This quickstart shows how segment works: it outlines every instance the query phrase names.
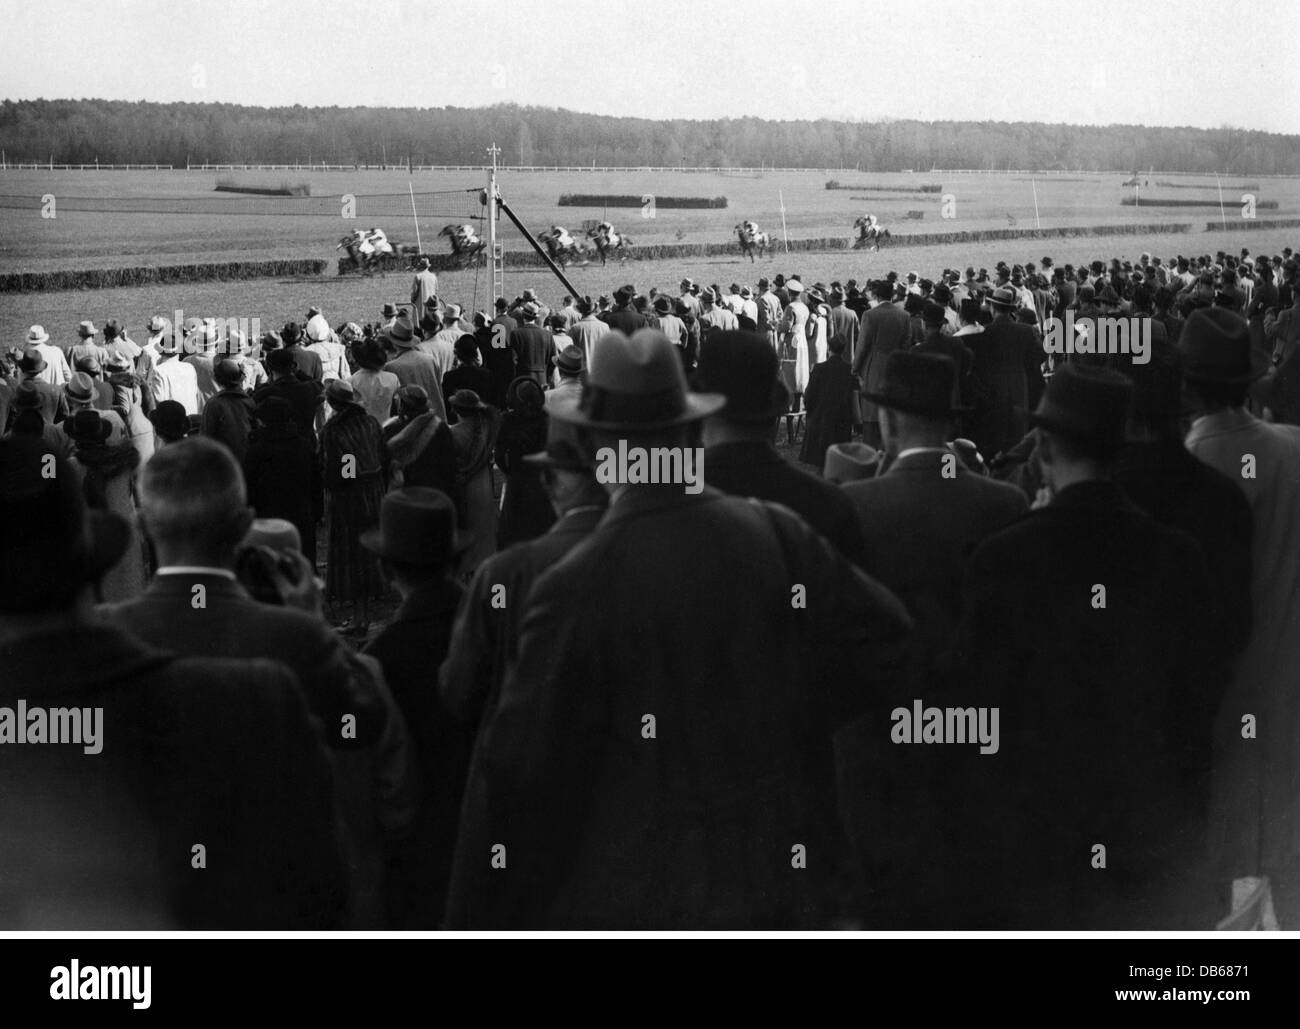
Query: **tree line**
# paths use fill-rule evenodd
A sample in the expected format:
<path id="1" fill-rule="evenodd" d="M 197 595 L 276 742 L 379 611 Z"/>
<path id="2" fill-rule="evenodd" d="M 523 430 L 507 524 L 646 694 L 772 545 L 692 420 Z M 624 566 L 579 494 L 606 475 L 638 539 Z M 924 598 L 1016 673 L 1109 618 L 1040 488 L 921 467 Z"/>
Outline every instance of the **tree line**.
<path id="1" fill-rule="evenodd" d="M 0 144 L 8 160 L 65 163 L 193 163 L 482 164 L 491 142 L 500 145 L 502 164 L 633 166 L 764 166 L 859 169 L 870 173 L 943 168 L 1063 170 L 1148 170 L 1250 174 L 1300 174 L 1300 137 L 1227 127 L 1207 129 L 1129 125 L 1085 126 L 1023 122 L 773 120 L 751 117 L 705 120 L 659 120 L 586 114 L 560 109 L 503 104 L 485 108 L 253 107 L 222 103 L 162 103 L 97 100 L 4 100 L 0 114 Z"/>

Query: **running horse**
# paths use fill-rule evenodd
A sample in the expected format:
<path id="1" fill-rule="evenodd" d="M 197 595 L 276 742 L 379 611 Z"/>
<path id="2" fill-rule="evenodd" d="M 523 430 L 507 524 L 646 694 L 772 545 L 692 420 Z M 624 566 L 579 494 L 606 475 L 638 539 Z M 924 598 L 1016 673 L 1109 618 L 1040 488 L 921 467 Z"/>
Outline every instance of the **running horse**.
<path id="1" fill-rule="evenodd" d="M 343 236 L 336 248 L 345 252 L 353 270 L 359 271 L 364 275 L 372 274 L 375 267 L 382 266 L 382 258 L 365 237 L 359 237 L 354 233 Z"/>
<path id="2" fill-rule="evenodd" d="M 868 247 L 873 250 L 877 250 L 892 237 L 889 230 L 877 224 L 873 225 L 865 216 L 855 219 L 854 226 L 858 233 L 853 245 L 853 249 L 860 249 Z"/>
<path id="3" fill-rule="evenodd" d="M 461 267 L 467 267 L 486 250 L 486 242 L 476 237 L 468 244 L 463 241 L 459 231 L 463 226 L 455 224 L 448 224 L 442 228 L 438 234 L 449 238 L 453 255 Z"/>
<path id="4" fill-rule="evenodd" d="M 735 227 L 742 256 L 748 256 L 753 264 L 755 260 L 754 253 L 756 249 L 760 257 L 770 254 L 774 254 L 774 242 L 768 233 L 761 231 L 751 233 L 745 227 L 744 222 Z"/>
<path id="5" fill-rule="evenodd" d="M 630 237 L 612 230 L 607 237 L 598 227 L 587 231 L 587 237 L 593 240 L 603 266 L 606 262 L 611 251 L 622 261 L 626 261 L 633 241 Z"/>
<path id="6" fill-rule="evenodd" d="M 550 258 L 562 268 L 566 268 L 569 260 L 580 262 L 584 265 L 588 263 L 587 249 L 586 244 L 575 240 L 566 246 L 561 244 L 557 235 L 548 230 L 537 233 L 536 238 L 545 246 Z"/>

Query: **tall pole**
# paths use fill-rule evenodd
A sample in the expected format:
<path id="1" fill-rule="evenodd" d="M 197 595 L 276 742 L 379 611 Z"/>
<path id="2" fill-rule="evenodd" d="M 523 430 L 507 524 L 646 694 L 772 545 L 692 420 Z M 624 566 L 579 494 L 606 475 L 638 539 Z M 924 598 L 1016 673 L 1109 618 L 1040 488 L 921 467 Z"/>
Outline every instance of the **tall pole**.
<path id="1" fill-rule="evenodd" d="M 493 270 L 492 305 L 503 293 L 503 256 L 498 252 L 497 223 L 497 158 L 501 149 L 493 142 L 487 151 L 491 156 L 491 166 L 488 173 L 487 202 L 488 210 L 487 215 L 488 249 Z"/>
<path id="2" fill-rule="evenodd" d="M 1035 209 L 1036 227 L 1041 230 L 1041 222 L 1039 218 L 1039 212 L 1038 201 L 1036 191 L 1036 180 L 1031 178 L 1031 184 L 1033 188 L 1034 203 Z"/>
<path id="3" fill-rule="evenodd" d="M 786 225 L 785 209 L 783 199 L 783 192 L 779 190 L 779 200 L 783 231 L 783 240 L 785 251 L 788 255 L 789 250 L 788 239 L 788 233 Z"/>
<path id="4" fill-rule="evenodd" d="M 1218 186 L 1218 190 L 1222 224 L 1224 229 L 1226 230 L 1226 214 L 1224 209 L 1224 205 L 1221 180 L 1216 170 L 1216 182 Z"/>
<path id="5" fill-rule="evenodd" d="M 411 182 L 408 177 L 408 190 L 410 195 L 413 217 L 417 239 L 417 249 L 419 253 L 423 253 L 418 222 L 418 217 L 413 192 L 413 187 Z"/>

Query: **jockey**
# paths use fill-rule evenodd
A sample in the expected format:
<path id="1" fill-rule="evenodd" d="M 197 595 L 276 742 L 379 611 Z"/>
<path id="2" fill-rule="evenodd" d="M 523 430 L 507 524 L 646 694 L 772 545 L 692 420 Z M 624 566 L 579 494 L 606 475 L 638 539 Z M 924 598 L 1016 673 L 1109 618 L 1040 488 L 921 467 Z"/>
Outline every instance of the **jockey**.
<path id="1" fill-rule="evenodd" d="M 574 241 L 566 228 L 562 226 L 552 225 L 551 230 L 552 237 L 560 248 L 567 249 L 574 246 Z"/>
<path id="2" fill-rule="evenodd" d="M 358 229 L 353 232 L 353 241 L 358 252 L 365 256 L 371 256 L 376 250 L 363 230 Z"/>
<path id="3" fill-rule="evenodd" d="M 607 221 L 602 221 L 597 227 L 596 232 L 604 241 L 607 245 L 612 241 L 614 233 L 612 224 Z"/>
<path id="4" fill-rule="evenodd" d="M 755 239 L 759 231 L 756 222 L 747 220 L 742 223 L 742 227 L 747 239 L 751 241 Z"/>
<path id="5" fill-rule="evenodd" d="M 380 254 L 389 254 L 393 253 L 393 248 L 382 229 L 373 226 L 369 231 L 367 238 L 373 246 L 375 251 Z"/>
<path id="6" fill-rule="evenodd" d="M 455 238 L 459 249 L 463 249 L 474 246 L 479 242 L 472 224 L 462 224 L 455 229 Z"/>

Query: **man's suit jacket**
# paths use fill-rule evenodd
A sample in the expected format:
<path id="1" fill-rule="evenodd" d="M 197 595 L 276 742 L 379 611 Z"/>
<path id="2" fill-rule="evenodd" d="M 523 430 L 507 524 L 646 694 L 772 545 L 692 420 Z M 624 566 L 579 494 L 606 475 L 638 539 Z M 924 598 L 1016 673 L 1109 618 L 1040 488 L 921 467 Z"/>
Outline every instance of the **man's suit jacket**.
<path id="1" fill-rule="evenodd" d="M 1032 327 L 1000 315 L 980 333 L 962 337 L 973 356 L 970 378 L 972 411 L 964 420 L 966 432 L 987 461 L 1017 443 L 1025 434 L 1024 410 L 1029 409 L 1042 383 L 1040 368 L 1043 352 Z"/>
<path id="2" fill-rule="evenodd" d="M 910 623 L 898 600 L 856 570 L 787 509 L 713 491 L 690 496 L 678 487 L 632 488 L 618 496 L 594 533 L 538 579 L 530 593 L 517 657 L 506 674 L 499 705 L 481 730 L 471 769 L 449 896 L 449 926 L 699 927 L 818 924 L 827 917 L 843 854 L 834 811 L 830 732 L 869 695 L 884 650 L 897 646 Z M 490 867 L 496 843 L 506 846 L 509 873 Z M 791 876 L 791 863 L 802 851 L 808 867 Z"/>
<path id="3" fill-rule="evenodd" d="M 950 647 L 960 614 L 962 581 L 967 561 L 980 542 L 1017 519 L 1029 509 L 1024 494 L 1013 486 L 968 472 L 954 453 L 926 450 L 896 460 L 882 476 L 840 486 L 855 511 L 864 541 L 863 569 L 883 583 L 904 601 L 916 624 L 912 639 L 918 654 L 937 658 Z"/>
<path id="4" fill-rule="evenodd" d="M 6 831 L 0 844 L 5 870 L 0 893 L 15 892 L 0 908 L 0 926 L 18 912 L 14 928 L 45 929 L 55 911 L 76 928 L 119 930 L 152 926 L 186 929 L 325 929 L 342 927 L 347 896 L 335 827 L 335 807 L 329 767 L 298 683 L 286 666 L 268 661 L 181 659 L 148 646 L 116 628 L 86 623 L 73 631 L 29 635 L 0 644 L 0 705 L 12 708 L 21 697 L 29 706 L 103 708 L 99 754 L 87 755 L 76 745 L 0 746 L 0 806 Z"/>
<path id="5" fill-rule="evenodd" d="M 810 527 L 827 538 L 842 554 L 859 567 L 863 567 L 864 552 L 861 534 L 851 506 L 836 486 L 791 464 L 770 444 L 745 442 L 716 445 L 705 449 L 703 465 L 705 481 L 710 486 L 732 495 L 751 497 L 785 505 L 805 520 Z"/>
<path id="6" fill-rule="evenodd" d="M 404 600 L 391 621 L 367 645 L 364 652 L 377 660 L 409 730 L 423 785 L 413 838 L 401 850 L 390 878 L 390 909 L 395 919 L 394 928 L 437 929 L 443 913 L 460 806 L 474 738 L 474 727 L 462 724 L 444 706 L 437 691 L 436 669 L 446 656 L 451 639 L 452 623 L 463 592 L 455 581 L 443 580 L 422 586 Z"/>
<path id="7" fill-rule="evenodd" d="M 457 614 L 452 646 L 439 673 L 441 695 L 446 708 L 461 721 L 477 726 L 486 711 L 495 705 L 507 664 L 514 657 L 529 592 L 537 577 L 588 536 L 605 513 L 603 508 L 580 508 L 561 517 L 542 535 L 493 554 L 477 568 Z M 498 587 L 503 587 L 505 607 L 492 603 Z"/>
<path id="8" fill-rule="evenodd" d="M 342 640 L 320 620 L 297 610 L 259 603 L 237 582 L 222 576 L 200 573 L 156 575 L 143 594 L 129 601 L 99 608 L 100 619 L 152 646 L 185 656 L 259 658 L 279 661 L 292 670 L 303 685 L 309 704 L 320 722 L 328 745 L 337 749 L 365 749 L 377 739 L 383 720 L 383 706 L 362 691 L 366 687 L 350 669 Z M 357 740 L 351 741 L 341 739 L 340 722 L 345 714 L 357 714 Z"/>
<path id="9" fill-rule="evenodd" d="M 951 689 L 959 703 L 998 708 L 1001 730 L 997 756 L 972 754 L 951 796 L 954 808 L 971 816 L 952 835 L 954 853 L 967 849 L 963 917 L 978 924 L 1039 929 L 1190 928 L 1214 919 L 1202 868 L 1211 726 L 1226 685 L 1228 654 L 1211 612 L 1209 572 L 1195 542 L 1140 512 L 1113 482 L 1089 481 L 1068 486 L 1042 508 L 984 541 L 969 563 L 958 643 L 964 678 Z"/>
<path id="10" fill-rule="evenodd" d="M 616 307 L 607 314 L 604 319 L 611 328 L 622 332 L 629 337 L 647 324 L 647 319 L 629 304 Z"/>
<path id="11" fill-rule="evenodd" d="M 284 399 L 291 407 L 294 423 L 300 436 L 315 447 L 315 420 L 317 412 L 323 402 L 323 386 L 315 380 L 284 377 L 272 381 L 256 389 L 253 395 L 254 407 L 273 397 Z"/>
<path id="12" fill-rule="evenodd" d="M 1239 408 L 1207 415 L 1194 422 L 1185 443 L 1193 455 L 1232 480 L 1246 495 L 1253 517 L 1252 630 L 1249 642 L 1236 667 L 1228 699 L 1224 703 L 1217 736 L 1214 842 L 1224 877 L 1259 875 L 1261 869 L 1276 868 L 1300 855 L 1300 751 L 1300 692 L 1296 688 L 1296 671 L 1300 666 L 1300 506 L 1300 427 L 1265 423 Z M 1259 723 L 1273 728 L 1250 742 L 1241 737 L 1242 712 L 1255 713 Z"/>
<path id="13" fill-rule="evenodd" d="M 904 309 L 891 303 L 884 303 L 865 312 L 862 317 L 856 358 L 853 363 L 853 373 L 862 380 L 862 393 L 878 393 L 882 384 L 885 364 L 890 353 L 911 344 L 911 320 Z M 862 403 L 862 417 L 864 422 L 878 422 L 880 418 L 877 406 L 864 399 Z"/>

